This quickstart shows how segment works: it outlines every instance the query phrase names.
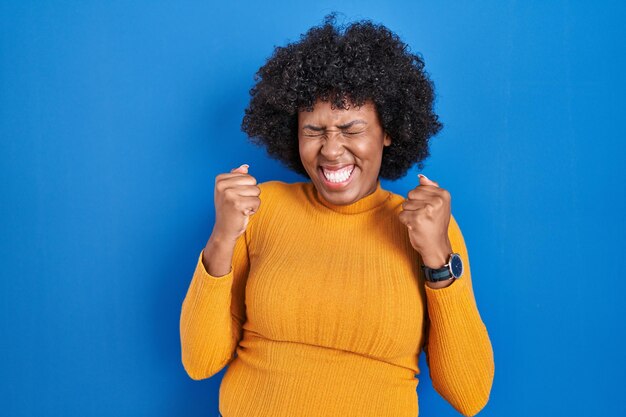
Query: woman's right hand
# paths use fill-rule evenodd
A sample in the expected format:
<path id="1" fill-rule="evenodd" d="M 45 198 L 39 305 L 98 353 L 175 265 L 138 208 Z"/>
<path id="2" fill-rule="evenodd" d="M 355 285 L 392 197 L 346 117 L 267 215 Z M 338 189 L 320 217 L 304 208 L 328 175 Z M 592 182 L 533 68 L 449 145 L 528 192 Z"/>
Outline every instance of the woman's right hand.
<path id="1" fill-rule="evenodd" d="M 228 173 L 223 173 L 216 176 L 214 196 L 216 217 L 213 232 L 213 237 L 220 240 L 230 241 L 234 244 L 238 237 L 245 232 L 250 216 L 257 212 L 261 202 L 259 196 L 261 192 L 258 186 L 255 178 L 248 174 L 248 165 L 244 164 L 239 167 L 232 170 Z"/>

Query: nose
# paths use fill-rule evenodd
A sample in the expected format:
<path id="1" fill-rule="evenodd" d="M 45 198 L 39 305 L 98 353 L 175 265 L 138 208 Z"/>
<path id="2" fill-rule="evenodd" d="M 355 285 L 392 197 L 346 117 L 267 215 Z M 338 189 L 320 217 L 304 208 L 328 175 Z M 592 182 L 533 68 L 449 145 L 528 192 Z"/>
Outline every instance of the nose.
<path id="1" fill-rule="evenodd" d="M 331 161 L 336 159 L 342 155 L 344 151 L 344 147 L 342 141 L 341 134 L 339 133 L 328 132 L 325 140 L 320 152 L 326 160 Z"/>

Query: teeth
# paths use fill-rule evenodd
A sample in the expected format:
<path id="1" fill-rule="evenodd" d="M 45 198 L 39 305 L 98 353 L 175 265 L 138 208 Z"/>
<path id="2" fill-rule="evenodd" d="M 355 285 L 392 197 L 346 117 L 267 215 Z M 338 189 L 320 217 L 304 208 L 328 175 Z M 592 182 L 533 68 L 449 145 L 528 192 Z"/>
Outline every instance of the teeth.
<path id="1" fill-rule="evenodd" d="M 336 183 L 340 183 L 346 181 L 350 176 L 354 168 L 354 164 L 337 171 L 328 171 L 323 168 L 323 172 L 326 178 L 331 182 Z"/>

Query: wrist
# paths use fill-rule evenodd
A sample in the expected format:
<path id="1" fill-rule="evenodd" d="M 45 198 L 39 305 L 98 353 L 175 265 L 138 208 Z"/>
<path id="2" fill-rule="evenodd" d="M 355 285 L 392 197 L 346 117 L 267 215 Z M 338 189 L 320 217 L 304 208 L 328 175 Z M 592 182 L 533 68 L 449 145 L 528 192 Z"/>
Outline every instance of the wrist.
<path id="1" fill-rule="evenodd" d="M 432 288 L 441 288 L 449 286 L 457 279 L 463 275 L 463 261 L 461 255 L 458 253 L 450 253 L 448 260 L 442 267 L 433 269 L 425 265 L 420 266 L 422 267 L 425 283 Z M 429 284 L 435 284 L 433 285 L 428 285 Z"/>
<path id="2" fill-rule="evenodd" d="M 424 265 L 432 269 L 437 269 L 441 268 L 446 264 L 449 253 L 448 256 L 438 256 L 424 257 L 422 258 L 423 262 Z"/>
<path id="3" fill-rule="evenodd" d="M 215 230 L 213 230 L 206 245 L 210 244 L 219 247 L 228 247 L 232 246 L 234 247 L 237 241 L 238 237 L 234 237 L 223 234 Z"/>
<path id="4" fill-rule="evenodd" d="M 441 268 L 447 263 L 450 255 L 453 251 L 449 240 L 444 247 L 431 251 L 422 255 L 422 263 L 426 266 L 432 269 L 436 269 Z"/>
<path id="5" fill-rule="evenodd" d="M 202 261 L 206 272 L 214 277 L 222 277 L 230 273 L 235 244 L 226 242 L 221 242 L 215 239 L 212 235 L 208 241 L 203 251 Z"/>

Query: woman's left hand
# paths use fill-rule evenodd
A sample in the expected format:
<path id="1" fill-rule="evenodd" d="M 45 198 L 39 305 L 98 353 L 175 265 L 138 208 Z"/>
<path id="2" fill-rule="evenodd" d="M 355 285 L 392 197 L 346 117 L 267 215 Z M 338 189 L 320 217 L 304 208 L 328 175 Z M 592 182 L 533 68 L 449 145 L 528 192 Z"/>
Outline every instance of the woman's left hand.
<path id="1" fill-rule="evenodd" d="M 438 183 L 429 179 L 420 173 L 419 185 L 407 193 L 409 198 L 402 203 L 403 210 L 399 213 L 399 220 L 407 226 L 411 244 L 415 250 L 419 252 L 425 265 L 431 268 L 439 268 L 446 264 L 452 249 L 448 234 L 448 229 L 451 213 L 451 194 L 446 190 L 439 187 Z"/>

